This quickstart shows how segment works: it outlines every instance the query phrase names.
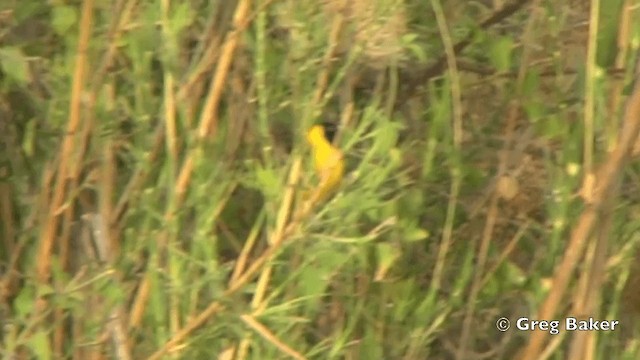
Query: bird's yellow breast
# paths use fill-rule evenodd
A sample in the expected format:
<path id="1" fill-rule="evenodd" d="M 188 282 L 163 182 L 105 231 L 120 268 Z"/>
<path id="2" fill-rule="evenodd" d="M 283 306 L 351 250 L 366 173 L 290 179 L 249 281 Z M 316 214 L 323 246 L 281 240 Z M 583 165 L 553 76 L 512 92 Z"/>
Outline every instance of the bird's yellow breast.
<path id="1" fill-rule="evenodd" d="M 324 132 L 324 127 L 317 125 L 311 128 L 307 134 L 307 140 L 312 147 L 314 164 L 315 170 L 320 180 L 317 190 L 320 194 L 320 198 L 326 198 L 327 195 L 337 188 L 342 179 L 344 172 L 344 164 L 342 152 L 331 144 L 326 138 Z"/>

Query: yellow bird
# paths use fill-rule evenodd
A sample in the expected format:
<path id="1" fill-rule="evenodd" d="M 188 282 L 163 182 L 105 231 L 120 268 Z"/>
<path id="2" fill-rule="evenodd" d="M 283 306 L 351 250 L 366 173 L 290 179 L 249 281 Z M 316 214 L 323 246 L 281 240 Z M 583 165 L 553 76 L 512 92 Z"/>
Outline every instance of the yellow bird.
<path id="1" fill-rule="evenodd" d="M 336 190 L 342 180 L 344 173 L 344 162 L 342 152 L 337 148 L 333 146 L 325 131 L 325 127 L 321 125 L 314 125 L 307 133 L 307 140 L 312 149 L 315 170 L 319 179 L 319 183 L 312 193 L 312 201 L 315 202 L 324 200 Z"/>

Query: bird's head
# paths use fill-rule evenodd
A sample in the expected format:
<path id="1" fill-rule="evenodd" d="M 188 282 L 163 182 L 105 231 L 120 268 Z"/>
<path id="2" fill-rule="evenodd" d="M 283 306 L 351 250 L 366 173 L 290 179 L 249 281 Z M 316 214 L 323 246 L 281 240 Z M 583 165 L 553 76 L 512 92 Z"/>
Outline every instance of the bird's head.
<path id="1" fill-rule="evenodd" d="M 316 145 L 326 141 L 324 127 L 321 125 L 315 125 L 308 131 L 307 136 L 307 141 L 308 141 L 310 145 Z"/>

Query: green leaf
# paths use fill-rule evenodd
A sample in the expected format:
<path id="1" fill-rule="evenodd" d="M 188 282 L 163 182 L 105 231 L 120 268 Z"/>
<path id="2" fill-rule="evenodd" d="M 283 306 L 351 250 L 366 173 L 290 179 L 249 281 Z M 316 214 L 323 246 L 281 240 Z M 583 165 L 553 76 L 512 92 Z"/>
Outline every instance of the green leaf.
<path id="1" fill-rule="evenodd" d="M 533 96 L 538 89 L 540 80 L 540 76 L 538 71 L 534 69 L 531 69 L 526 72 L 524 83 L 523 81 L 522 94 L 528 97 Z"/>
<path id="2" fill-rule="evenodd" d="M 381 125 L 379 130 L 376 135 L 376 146 L 382 153 L 386 153 L 396 145 L 398 137 L 398 126 L 394 123 L 389 122 Z"/>
<path id="3" fill-rule="evenodd" d="M 428 238 L 430 233 L 426 230 L 421 228 L 415 227 L 411 227 L 413 228 L 409 228 L 404 231 L 404 240 L 408 242 L 414 242 L 422 240 Z"/>
<path id="4" fill-rule="evenodd" d="M 33 288 L 28 286 L 23 288 L 19 293 L 14 302 L 14 306 L 17 314 L 19 318 L 24 318 L 33 311 L 34 304 L 34 300 L 35 296 Z"/>
<path id="5" fill-rule="evenodd" d="M 35 152 L 35 148 L 36 140 L 35 142 L 36 134 L 36 128 L 37 122 L 33 119 L 29 120 L 25 129 L 25 133 L 23 137 L 24 139 L 22 144 L 22 148 L 26 155 L 30 158 L 34 156 Z"/>
<path id="6" fill-rule="evenodd" d="M 309 249 L 309 253 L 314 255 L 305 265 L 300 274 L 300 282 L 301 296 L 310 298 L 306 302 L 306 309 L 313 312 L 317 311 L 318 302 L 326 290 L 332 278 L 344 265 L 349 258 L 348 252 L 343 252 L 335 251 L 333 244 L 321 241 L 313 244 Z"/>
<path id="7" fill-rule="evenodd" d="M 186 3 L 182 3 L 174 10 L 173 15 L 170 21 L 171 27 L 171 31 L 175 37 L 180 35 L 181 31 L 191 24 L 193 20 L 195 12 L 193 11 L 189 2 L 184 2 Z"/>
<path id="8" fill-rule="evenodd" d="M 48 339 L 48 335 L 43 331 L 39 331 L 29 338 L 29 346 L 36 355 L 36 358 L 40 360 L 52 359 L 50 345 Z"/>
<path id="9" fill-rule="evenodd" d="M 403 46 L 408 49 L 420 62 L 424 63 L 428 61 L 428 56 L 425 49 L 418 44 L 417 40 L 417 35 L 413 33 L 410 33 L 405 35 L 401 38 L 401 42 L 405 45 Z"/>
<path id="10" fill-rule="evenodd" d="M 558 116 L 554 114 L 552 114 L 545 118 L 544 127 L 544 136 L 551 138 L 561 137 L 565 134 L 567 134 L 568 130 L 567 122 L 560 120 Z"/>
<path id="11" fill-rule="evenodd" d="M 51 285 L 47 284 L 40 284 L 37 289 L 38 297 L 42 297 L 50 295 L 55 294 L 55 290 Z"/>
<path id="12" fill-rule="evenodd" d="M 277 172 L 271 169 L 264 167 L 258 166 L 255 172 L 257 181 L 261 190 L 262 190 L 266 197 L 271 198 L 275 197 L 279 194 L 281 185 Z"/>
<path id="13" fill-rule="evenodd" d="M 52 26 L 54 30 L 57 34 L 62 36 L 66 34 L 77 22 L 78 18 L 77 11 L 74 7 L 70 6 L 57 6 L 53 8 L 52 17 Z"/>
<path id="14" fill-rule="evenodd" d="M 396 147 L 395 147 L 391 149 L 390 148 L 389 153 L 390 165 L 393 167 L 397 167 L 401 165 L 402 163 L 402 154 L 401 150 Z"/>
<path id="15" fill-rule="evenodd" d="M 531 100 L 526 102 L 523 106 L 528 118 L 532 124 L 537 122 L 546 115 L 546 110 L 544 104 L 535 100 Z"/>
<path id="16" fill-rule="evenodd" d="M 496 69 L 500 72 L 505 72 L 509 70 L 511 66 L 511 55 L 513 44 L 512 38 L 507 37 L 501 37 L 493 42 L 491 52 L 491 60 Z"/>
<path id="17" fill-rule="evenodd" d="M 0 65 L 5 74 L 12 79 L 19 85 L 25 85 L 32 80 L 30 78 L 29 67 L 27 57 L 23 54 L 22 50 L 16 47 L 5 47 L 0 49 Z"/>
<path id="18" fill-rule="evenodd" d="M 525 284 L 527 277 L 523 271 L 519 267 L 515 265 L 510 262 L 506 262 L 499 268 L 500 272 L 502 272 L 505 279 L 505 283 L 514 286 L 521 286 Z"/>

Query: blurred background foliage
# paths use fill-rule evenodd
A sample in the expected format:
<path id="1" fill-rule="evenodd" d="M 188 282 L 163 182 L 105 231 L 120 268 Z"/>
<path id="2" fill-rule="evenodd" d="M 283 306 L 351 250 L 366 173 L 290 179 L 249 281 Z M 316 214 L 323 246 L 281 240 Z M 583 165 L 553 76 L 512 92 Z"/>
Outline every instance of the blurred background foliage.
<path id="1" fill-rule="evenodd" d="M 632 86 L 640 30 L 636 0 L 562 1 L 268 0 L 199 1 L 139 0 L 28 1 L 4 0 L 0 5 L 0 319 L 0 354 L 6 359 L 143 359 L 174 358 L 197 359 L 513 359 L 529 337 L 527 332 L 495 330 L 496 318 L 533 317 L 554 285 L 550 278 L 583 207 L 585 180 L 615 146 L 625 98 Z M 637 358 L 639 352 L 634 327 L 640 308 L 636 246 L 640 239 L 638 161 L 631 162 L 618 181 L 619 196 L 610 201 L 558 316 L 575 315 L 574 302 L 580 301 L 598 239 L 606 237 L 600 286 L 591 290 L 599 300 L 590 315 L 622 320 L 620 331 L 595 333 L 584 358 Z M 304 193 L 316 184 L 304 135 L 311 125 L 325 120 L 338 126 L 335 144 L 343 150 L 348 171 L 335 197 L 305 210 Z M 565 333 L 549 357 L 562 360 L 569 355 L 572 334 Z"/>

